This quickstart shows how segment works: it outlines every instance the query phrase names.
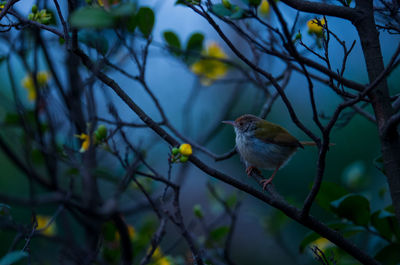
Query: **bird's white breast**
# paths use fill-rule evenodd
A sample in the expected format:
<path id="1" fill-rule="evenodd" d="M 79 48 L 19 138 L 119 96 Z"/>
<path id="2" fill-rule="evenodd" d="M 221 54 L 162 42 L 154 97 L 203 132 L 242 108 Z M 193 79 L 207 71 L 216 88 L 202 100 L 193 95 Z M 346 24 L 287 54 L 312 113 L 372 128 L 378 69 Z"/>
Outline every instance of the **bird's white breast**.
<path id="1" fill-rule="evenodd" d="M 296 150 L 298 148 L 292 147 L 282 146 L 275 144 L 271 143 L 267 143 L 258 139 L 252 135 L 252 133 L 244 132 L 246 133 L 240 133 L 236 132 L 236 142 L 237 148 L 242 158 L 246 164 L 246 166 L 252 166 L 260 168 L 273 170 L 280 164 L 282 168 L 289 160 Z"/>

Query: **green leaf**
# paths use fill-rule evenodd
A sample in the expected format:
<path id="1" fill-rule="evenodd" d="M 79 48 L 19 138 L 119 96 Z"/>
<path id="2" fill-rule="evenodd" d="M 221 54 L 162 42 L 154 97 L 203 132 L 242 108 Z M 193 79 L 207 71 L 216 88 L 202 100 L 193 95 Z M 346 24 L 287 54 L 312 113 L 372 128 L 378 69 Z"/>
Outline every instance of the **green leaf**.
<path id="1" fill-rule="evenodd" d="M 342 180 L 345 185 L 350 188 L 355 188 L 360 187 L 360 186 L 365 180 L 364 176 L 365 174 L 366 169 L 365 165 L 363 161 L 359 160 L 354 162 L 347 166 L 343 172 L 342 176 Z"/>
<path id="2" fill-rule="evenodd" d="M 400 263 L 400 254 L 399 256 L 400 243 L 395 243 L 397 244 L 392 244 L 385 247 L 376 254 L 375 259 L 379 261 L 383 264 L 388 265 L 398 265 L 396 264 Z"/>
<path id="3" fill-rule="evenodd" d="M 103 236 L 105 241 L 110 241 L 110 242 L 115 240 L 115 235 L 116 237 L 117 230 L 114 224 L 110 221 L 105 223 L 104 222 L 102 229 Z"/>
<path id="4" fill-rule="evenodd" d="M 200 53 L 203 47 L 204 35 L 201 33 L 193 33 L 190 37 L 187 43 L 186 50 L 189 52 Z"/>
<path id="5" fill-rule="evenodd" d="M 202 219 L 204 215 L 203 214 L 202 208 L 200 204 L 197 204 L 193 206 L 193 211 L 195 216 L 198 218 Z"/>
<path id="6" fill-rule="evenodd" d="M 2 203 L 0 203 L 0 216 L 2 216 L 9 215 L 9 214 L 11 207 L 9 205 Z"/>
<path id="7" fill-rule="evenodd" d="M 28 253 L 24 251 L 14 251 L 7 254 L 3 257 L 0 260 L 0 265 L 8 265 L 13 264 L 24 258 L 28 256 Z"/>
<path id="8" fill-rule="evenodd" d="M 110 12 L 111 15 L 117 18 L 121 18 L 125 17 L 126 18 L 132 16 L 136 11 L 136 6 L 134 3 L 128 2 L 119 5 L 111 9 Z"/>
<path id="9" fill-rule="evenodd" d="M 237 7 L 233 13 L 229 16 L 232 19 L 241 19 L 245 17 L 246 17 L 246 13 L 245 10 L 241 9 L 242 8 Z"/>
<path id="10" fill-rule="evenodd" d="M 216 4 L 211 7 L 211 10 L 215 15 L 223 17 L 232 15 L 232 11 L 231 10 L 226 8 L 223 4 Z"/>
<path id="11" fill-rule="evenodd" d="M 264 217 L 261 222 L 262 226 L 267 230 L 269 234 L 276 235 L 281 231 L 282 231 L 283 226 L 287 223 L 288 219 L 288 217 L 282 213 L 283 212 L 277 210 L 273 210 L 272 212 Z"/>
<path id="12" fill-rule="evenodd" d="M 261 4 L 261 0 L 245 0 L 245 2 L 246 2 L 250 5 L 255 6 L 259 6 Z"/>
<path id="13" fill-rule="evenodd" d="M 134 32 L 137 26 L 137 18 L 135 14 L 132 15 L 132 17 L 131 15 L 127 21 L 127 22 L 126 26 L 128 31 L 132 33 Z"/>
<path id="14" fill-rule="evenodd" d="M 383 158 L 381 154 L 380 156 L 374 159 L 374 163 L 375 167 L 379 170 L 385 175 L 386 175 L 386 172 L 384 167 Z"/>
<path id="15" fill-rule="evenodd" d="M 175 54 L 175 55 L 179 55 L 179 52 L 181 48 L 181 44 L 179 38 L 174 32 L 170 31 L 165 31 L 163 34 L 164 39 L 171 48 L 171 52 Z"/>
<path id="16" fill-rule="evenodd" d="M 143 8 L 140 8 L 136 16 L 137 21 L 137 25 L 139 29 L 143 34 L 146 38 L 147 37 L 151 34 L 154 24 L 155 18 L 154 13 L 151 8 L 145 7 L 141 7 Z"/>
<path id="17" fill-rule="evenodd" d="M 7 125 L 19 125 L 20 121 L 20 118 L 18 114 L 16 113 L 6 113 L 5 117 L 4 118 L 4 123 Z"/>
<path id="18" fill-rule="evenodd" d="M 45 161 L 44 157 L 42 153 L 39 149 L 32 149 L 31 152 L 31 158 L 33 163 L 37 165 L 40 165 L 44 163 Z"/>
<path id="19" fill-rule="evenodd" d="M 106 11 L 102 8 L 98 7 L 85 7 L 76 11 L 72 14 L 70 18 L 70 22 L 73 27 L 80 28 L 94 28 L 98 29 L 107 28 L 111 28 L 115 26 L 116 21 L 113 15 Z"/>
<path id="20" fill-rule="evenodd" d="M 93 31 L 85 30 L 81 31 L 80 31 L 78 36 L 78 40 L 88 46 L 88 47 L 96 49 L 98 52 L 104 55 L 107 53 L 109 47 L 108 40 L 102 35 Z"/>
<path id="21" fill-rule="evenodd" d="M 331 203 L 331 207 L 332 211 L 340 217 L 345 218 L 351 221 L 355 224 L 364 226 L 368 224 L 370 215 L 370 209 L 369 202 L 364 196 L 352 194 L 348 194 L 341 198 L 332 202 Z"/>
<path id="22" fill-rule="evenodd" d="M 347 223 L 343 223 L 339 222 L 341 223 L 332 223 L 327 226 L 335 231 L 339 231 L 344 237 L 349 237 L 361 232 L 365 231 L 366 230 L 362 227 Z M 300 252 L 304 252 L 305 248 L 311 243 L 321 237 L 320 235 L 314 232 L 310 232 L 302 241 L 299 246 Z"/>
<path id="23" fill-rule="evenodd" d="M 210 232 L 210 239 L 213 241 L 219 242 L 220 241 L 229 233 L 230 228 L 227 226 L 221 226 L 215 229 Z"/>
<path id="24" fill-rule="evenodd" d="M 319 206 L 328 211 L 330 211 L 330 204 L 331 202 L 340 198 L 349 193 L 348 192 L 344 187 L 343 187 L 337 184 L 338 183 L 324 181 L 321 186 L 320 191 L 317 196 L 316 201 Z"/>
<path id="25" fill-rule="evenodd" d="M 400 228 L 396 218 L 394 214 L 384 210 L 378 210 L 371 215 L 371 223 L 373 227 L 377 230 L 380 235 L 389 240 L 393 241 L 395 236 L 399 242 L 400 240 Z"/>
<path id="26" fill-rule="evenodd" d="M 314 232 L 310 232 L 312 233 L 307 234 L 305 238 L 304 238 L 300 244 L 299 249 L 300 252 L 303 253 L 306 247 L 316 240 L 321 237 L 320 235 Z"/>

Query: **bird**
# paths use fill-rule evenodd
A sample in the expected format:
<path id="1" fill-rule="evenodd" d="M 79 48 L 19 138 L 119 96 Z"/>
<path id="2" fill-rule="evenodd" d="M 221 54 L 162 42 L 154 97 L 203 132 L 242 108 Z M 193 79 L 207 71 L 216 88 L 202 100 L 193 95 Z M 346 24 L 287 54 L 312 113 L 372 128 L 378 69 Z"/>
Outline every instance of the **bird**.
<path id="1" fill-rule="evenodd" d="M 304 148 L 304 145 L 316 145 L 316 143 L 307 141 L 301 142 L 284 128 L 283 127 L 250 114 L 245 114 L 232 121 L 222 121 L 223 123 L 232 125 L 234 128 L 236 136 L 236 147 L 242 159 L 246 166 L 246 172 L 250 177 L 254 171 L 260 175 L 259 167 L 260 169 L 274 170 L 270 178 L 261 180 L 260 182 L 263 186 L 264 191 L 269 183 L 271 183 L 279 169 L 285 166 L 294 154 L 299 148 Z"/>

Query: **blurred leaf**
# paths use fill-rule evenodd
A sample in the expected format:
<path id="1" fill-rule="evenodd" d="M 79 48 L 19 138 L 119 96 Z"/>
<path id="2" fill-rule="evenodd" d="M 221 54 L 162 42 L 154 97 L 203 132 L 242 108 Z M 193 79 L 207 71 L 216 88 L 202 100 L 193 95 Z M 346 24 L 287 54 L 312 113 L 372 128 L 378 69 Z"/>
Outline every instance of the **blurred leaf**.
<path id="1" fill-rule="evenodd" d="M 365 174 L 366 169 L 365 165 L 363 161 L 359 160 L 354 162 L 347 166 L 343 172 L 342 176 L 342 180 L 345 185 L 350 188 L 356 188 L 360 186 L 365 179 L 363 177 Z"/>
<path id="2" fill-rule="evenodd" d="M 382 155 L 378 156 L 380 157 L 375 158 L 374 163 L 375 167 L 379 170 L 385 175 L 386 175 L 386 172 L 384 168 L 384 163 Z"/>
<path id="3" fill-rule="evenodd" d="M 127 22 L 126 27 L 127 25 L 127 30 L 132 33 L 134 32 L 137 26 L 137 17 L 134 13 L 132 16 L 130 16 Z"/>
<path id="4" fill-rule="evenodd" d="M 342 218 L 345 218 L 349 220 L 358 225 L 367 225 L 369 221 L 370 213 L 370 209 L 369 202 L 364 196 L 352 194 L 348 194 L 341 198 L 332 202 L 331 203 L 331 207 L 332 211 Z"/>
<path id="5" fill-rule="evenodd" d="M 400 244 L 398 243 L 394 244 L 391 244 L 385 247 L 376 254 L 375 259 L 381 262 L 386 265 L 398 265 L 396 264 L 400 263 L 400 254 L 399 256 Z"/>
<path id="6" fill-rule="evenodd" d="M 233 13 L 230 16 L 231 19 L 240 19 L 246 17 L 246 13 L 245 10 L 242 9 L 238 7 L 236 8 L 235 8 Z"/>
<path id="7" fill-rule="evenodd" d="M 121 251 L 119 247 L 108 246 L 110 247 L 105 246 L 102 250 L 102 255 L 105 261 L 106 261 L 111 264 L 118 264 L 118 262 L 120 258 Z"/>
<path id="8" fill-rule="evenodd" d="M 105 55 L 107 52 L 109 47 L 108 40 L 102 35 L 93 31 L 85 30 L 81 31 L 80 31 L 78 36 L 78 40 L 83 43 L 89 47 L 96 49 L 99 53 Z"/>
<path id="9" fill-rule="evenodd" d="M 106 28 L 110 28 L 114 26 L 116 21 L 114 17 L 110 13 L 99 7 L 85 7 L 73 12 L 70 18 L 70 22 L 73 27 L 80 28 L 95 28 L 99 29 Z"/>
<path id="10" fill-rule="evenodd" d="M 201 0 L 177 0 L 175 3 L 175 5 L 185 5 L 186 7 L 187 3 L 191 4 L 196 5 L 200 4 Z"/>
<path id="11" fill-rule="evenodd" d="M 24 258 L 28 256 L 28 253 L 24 251 L 14 251 L 7 254 L 3 257 L 0 260 L 0 265 L 8 265 L 13 264 Z"/>
<path id="12" fill-rule="evenodd" d="M 234 193 L 232 194 L 226 198 L 226 203 L 229 208 L 233 209 L 237 202 L 237 194 Z"/>
<path id="13" fill-rule="evenodd" d="M 203 47 L 204 35 L 201 33 L 193 33 L 190 37 L 187 43 L 186 50 L 189 51 L 193 52 L 200 53 Z"/>
<path id="14" fill-rule="evenodd" d="M 231 10 L 226 8 L 223 4 L 214 4 L 211 9 L 214 14 L 218 16 L 225 17 L 223 16 L 228 16 L 232 15 L 232 11 Z"/>
<path id="15" fill-rule="evenodd" d="M 6 114 L 4 118 L 4 123 L 7 125 L 19 125 L 19 115 L 16 113 L 9 113 L 11 112 L 7 113 Z"/>
<path id="16" fill-rule="evenodd" d="M 281 231 L 283 226 L 287 223 L 288 219 L 288 217 L 280 211 L 276 210 L 273 210 L 273 212 L 265 217 L 262 221 L 262 225 L 270 234 L 275 235 L 279 233 Z"/>
<path id="17" fill-rule="evenodd" d="M 154 13 L 152 9 L 147 7 L 141 7 L 138 12 L 136 16 L 137 21 L 137 25 L 139 29 L 143 34 L 146 38 L 147 37 L 151 34 L 154 24 L 155 18 Z"/>
<path id="18" fill-rule="evenodd" d="M 371 223 L 373 227 L 377 230 L 380 235 L 389 240 L 393 241 L 395 236 L 400 243 L 400 228 L 396 218 L 394 214 L 384 210 L 378 210 L 371 215 Z"/>
<path id="19" fill-rule="evenodd" d="M 7 56 L 5 55 L 1 55 L 0 58 L 0 65 L 5 59 L 6 61 Z"/>
<path id="20" fill-rule="evenodd" d="M 105 241 L 114 241 L 116 237 L 117 230 L 114 224 L 110 221 L 104 223 L 102 229 L 103 236 Z"/>
<path id="21" fill-rule="evenodd" d="M 324 181 L 320 187 L 320 191 L 317 196 L 316 201 L 320 207 L 321 207 L 326 210 L 330 211 L 330 204 L 331 202 L 340 198 L 347 194 L 348 194 L 348 192 L 345 188 L 338 184 L 337 183 Z"/>
<path id="22" fill-rule="evenodd" d="M 171 52 L 176 55 L 179 55 L 181 47 L 181 44 L 178 36 L 172 31 L 165 31 L 163 34 L 164 39 L 171 48 Z"/>
<path id="23" fill-rule="evenodd" d="M 37 149 L 32 149 L 31 152 L 31 158 L 33 163 L 39 165 L 43 164 L 45 160 L 43 155 L 41 151 Z"/>
<path id="24" fill-rule="evenodd" d="M 224 237 L 228 235 L 230 228 L 227 226 L 221 226 L 215 229 L 210 232 L 210 239 L 215 242 L 217 242 L 221 241 Z"/>
<path id="25" fill-rule="evenodd" d="M 332 223 L 327 226 L 334 230 L 338 231 L 345 237 L 349 237 L 366 230 L 362 227 L 353 225 L 354 224 L 345 223 L 339 222 L 341 223 Z M 310 232 L 302 241 L 299 246 L 300 252 L 304 252 L 305 248 L 312 242 L 316 240 L 322 236 L 314 232 Z"/>
<path id="26" fill-rule="evenodd" d="M 204 215 L 203 214 L 202 208 L 200 204 L 197 204 L 193 206 L 193 210 L 194 214 L 196 217 L 201 219 L 201 217 L 202 219 Z"/>
<path id="27" fill-rule="evenodd" d="M 113 7 L 110 11 L 110 14 L 117 18 L 127 18 L 135 14 L 136 10 L 136 5 L 133 3 L 129 2 L 118 5 L 114 9 Z"/>
<path id="28" fill-rule="evenodd" d="M 0 203 L 0 216 L 2 216 L 9 215 L 9 214 L 11 207 L 9 205 L 2 203 Z"/>
<path id="29" fill-rule="evenodd" d="M 310 232 L 312 233 L 307 234 L 305 238 L 301 241 L 299 248 L 299 250 L 302 254 L 303 253 L 306 247 L 312 242 L 316 240 L 321 237 L 320 235 L 314 232 Z"/>

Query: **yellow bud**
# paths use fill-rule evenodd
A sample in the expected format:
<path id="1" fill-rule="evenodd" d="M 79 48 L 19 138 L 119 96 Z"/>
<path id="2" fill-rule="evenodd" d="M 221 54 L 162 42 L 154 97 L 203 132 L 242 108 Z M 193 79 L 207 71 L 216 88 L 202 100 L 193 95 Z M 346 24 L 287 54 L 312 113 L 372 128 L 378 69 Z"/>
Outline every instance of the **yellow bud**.
<path id="1" fill-rule="evenodd" d="M 192 153 L 192 148 L 190 144 L 184 143 L 185 144 L 181 144 L 179 148 L 179 152 L 183 155 L 186 156 L 190 156 Z"/>

